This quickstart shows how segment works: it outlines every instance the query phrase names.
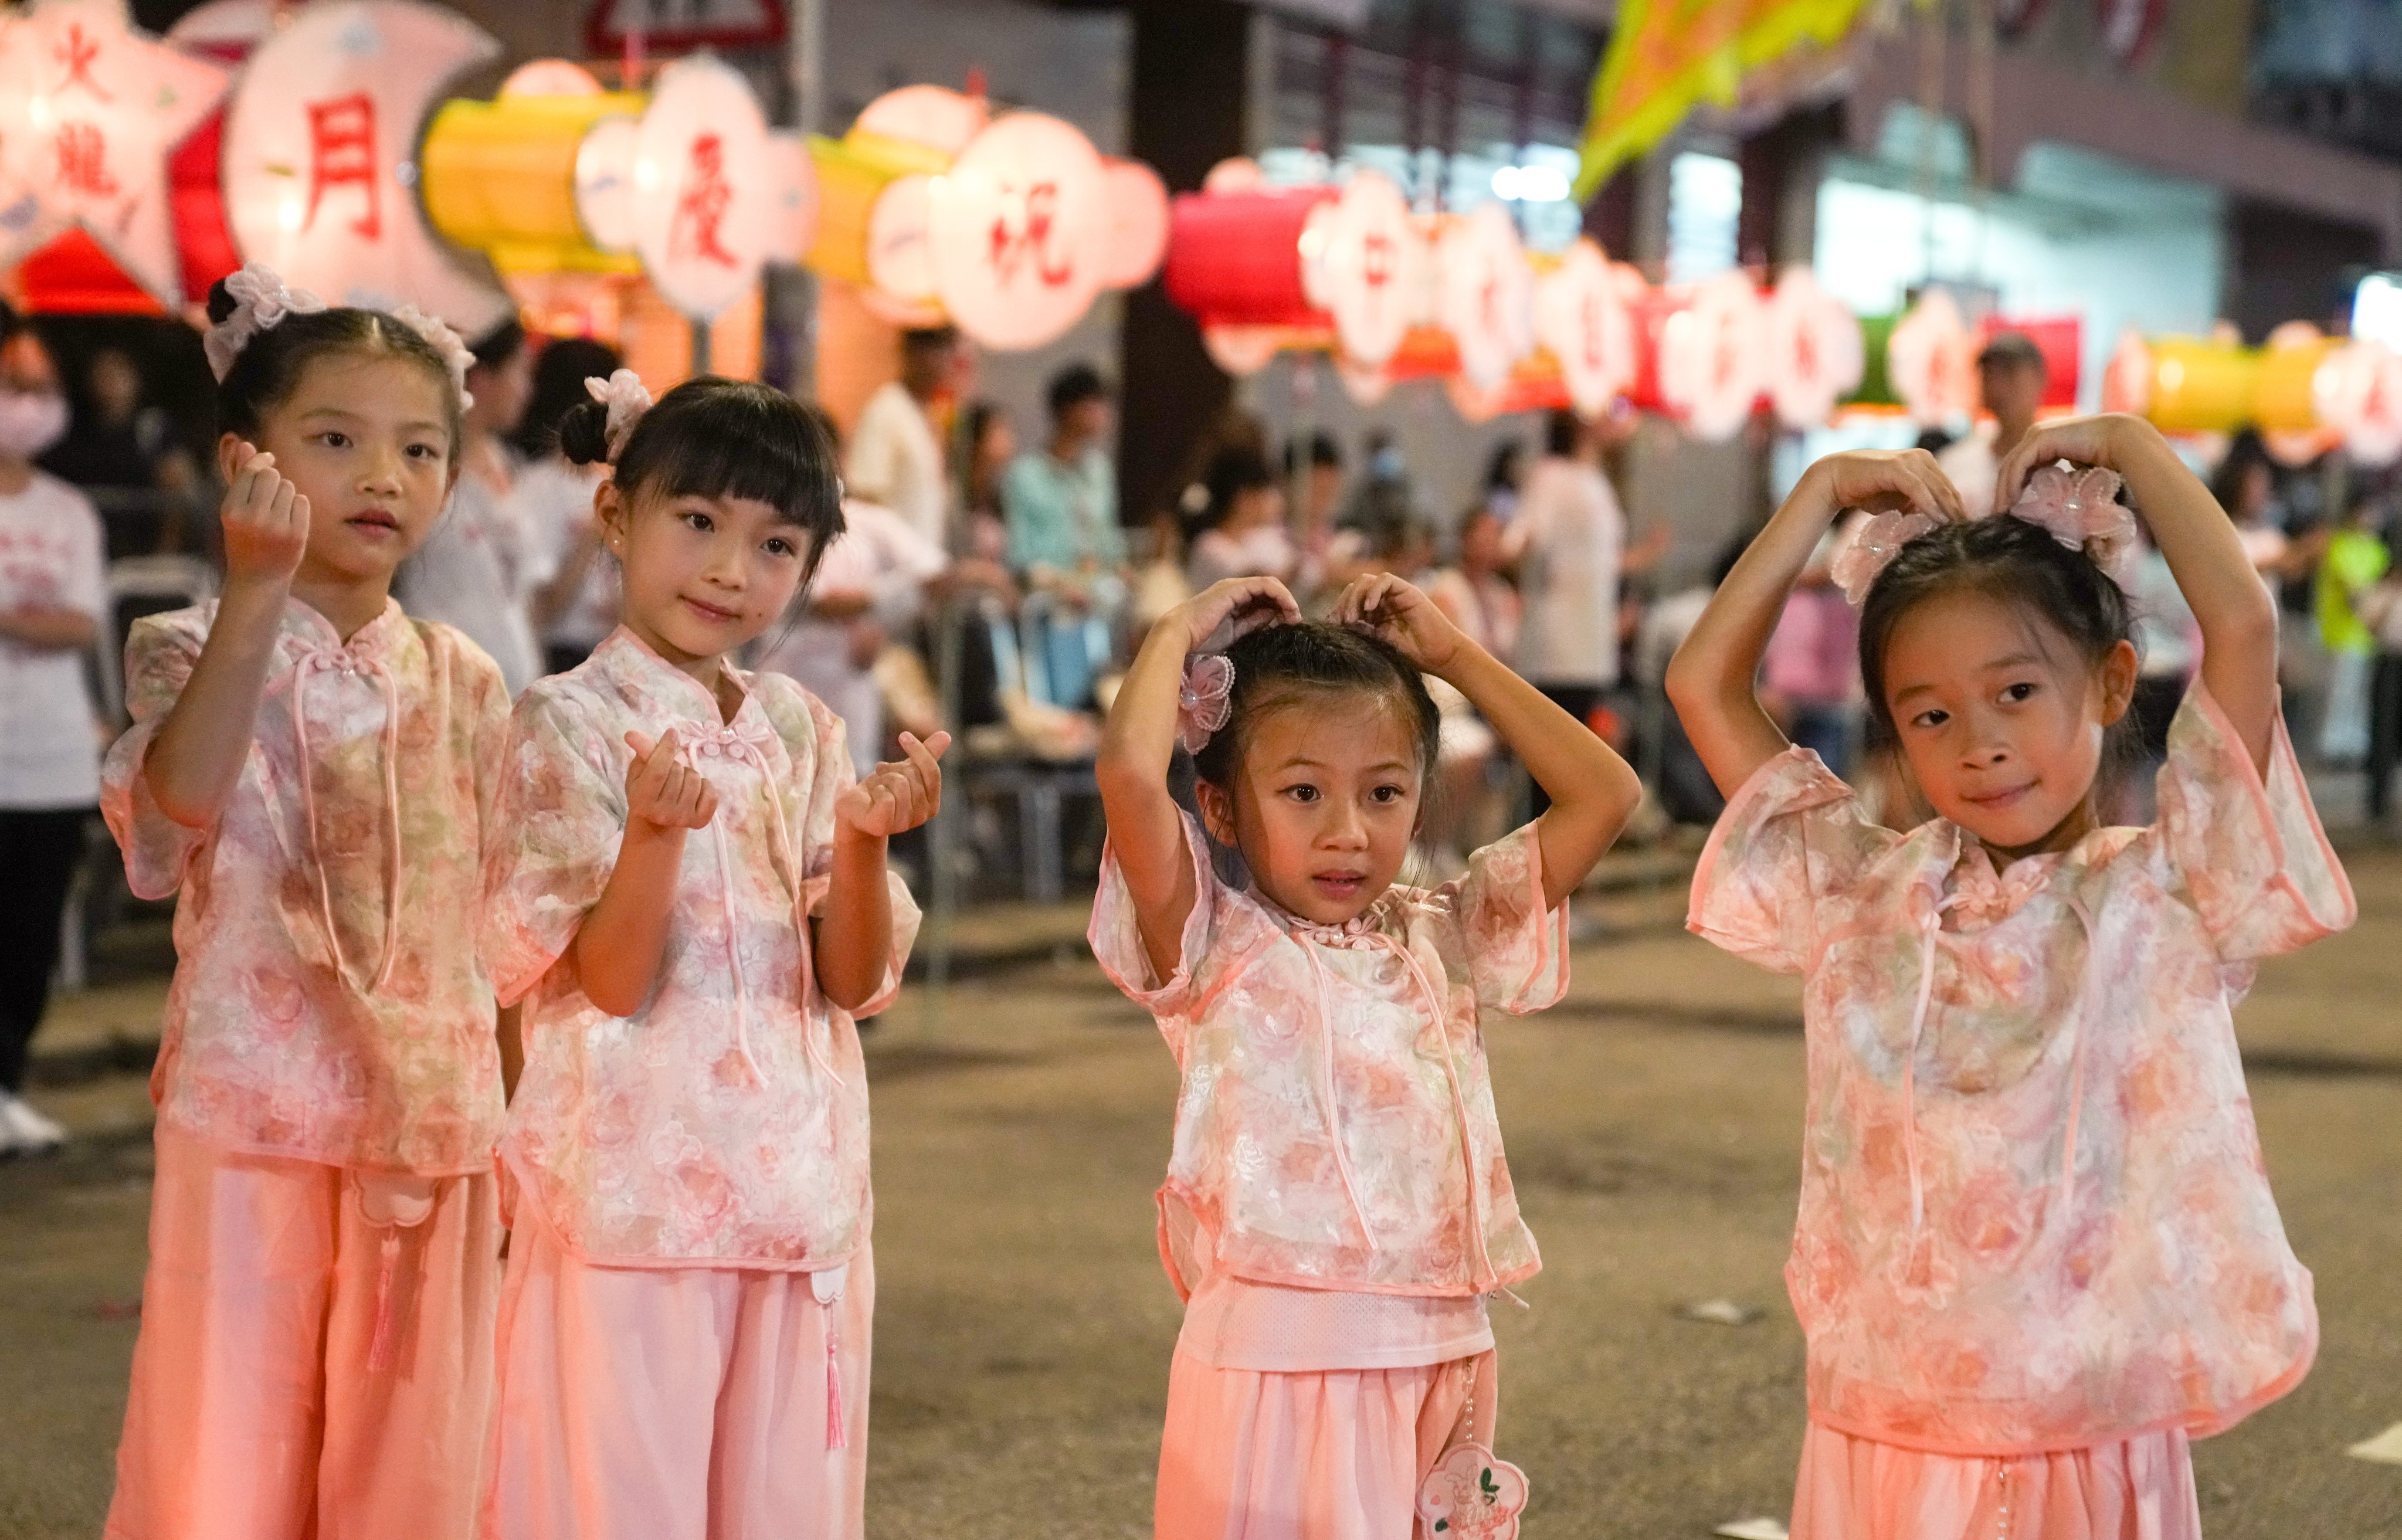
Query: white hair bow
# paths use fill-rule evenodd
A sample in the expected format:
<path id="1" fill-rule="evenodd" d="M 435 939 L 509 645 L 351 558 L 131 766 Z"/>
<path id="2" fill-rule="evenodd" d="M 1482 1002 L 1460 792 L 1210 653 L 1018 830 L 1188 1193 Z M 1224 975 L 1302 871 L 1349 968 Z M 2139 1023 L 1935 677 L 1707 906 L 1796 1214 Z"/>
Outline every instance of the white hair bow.
<path id="1" fill-rule="evenodd" d="M 263 264 L 251 262 L 224 281 L 228 293 L 236 300 L 236 307 L 226 319 L 212 325 L 204 336 L 204 352 L 215 378 L 223 381 L 253 337 L 280 324 L 289 314 L 321 312 L 327 308 L 324 301 L 310 290 L 287 288 L 279 275 Z"/>
<path id="2" fill-rule="evenodd" d="M 615 464 L 642 415 L 653 405 L 653 398 L 635 371 L 620 367 L 605 379 L 594 376 L 587 378 L 586 387 L 591 398 L 606 406 L 604 439 L 609 463 Z"/>

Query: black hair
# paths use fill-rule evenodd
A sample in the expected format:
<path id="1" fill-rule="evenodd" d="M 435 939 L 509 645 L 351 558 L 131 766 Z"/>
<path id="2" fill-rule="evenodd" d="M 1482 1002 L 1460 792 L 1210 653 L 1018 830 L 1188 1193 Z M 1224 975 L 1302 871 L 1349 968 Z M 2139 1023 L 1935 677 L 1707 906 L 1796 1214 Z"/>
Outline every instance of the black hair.
<path id="1" fill-rule="evenodd" d="M 1054 420 L 1062 418 L 1072 408 L 1087 401 L 1108 398 L 1110 392 L 1107 383 L 1097 369 L 1088 363 L 1077 362 L 1063 368 L 1053 377 L 1047 390 L 1047 406 Z"/>
<path id="2" fill-rule="evenodd" d="M 1277 486 L 1277 478 L 1263 457 L 1255 449 L 1243 444 L 1220 448 L 1212 455 L 1200 482 L 1207 502 L 1197 514 L 1187 520 L 1183 534 L 1188 541 L 1225 523 L 1237 498 L 1248 492 Z"/>
<path id="3" fill-rule="evenodd" d="M 255 440 L 265 420 L 290 399 L 310 364 L 336 353 L 390 354 L 420 364 L 438 381 L 446 403 L 451 471 L 457 470 L 462 405 L 459 384 L 448 359 L 413 327 L 382 310 L 344 306 L 311 312 L 288 311 L 276 325 L 252 334 L 217 387 L 218 431 Z M 223 323 L 240 305 L 221 279 L 211 290 L 206 311 L 213 324 Z"/>
<path id="4" fill-rule="evenodd" d="M 1557 457 L 1572 457 L 1577 451 L 1585 433 L 1585 423 L 1573 410 L 1567 408 L 1553 408 L 1547 414 L 1545 421 L 1545 442 L 1547 454 Z"/>
<path id="5" fill-rule="evenodd" d="M 628 503 L 649 491 L 669 497 L 742 498 L 767 503 L 811 536 L 800 584 L 805 592 L 827 547 L 845 529 L 835 443 L 817 417 L 780 390 L 754 382 L 702 375 L 674 387 L 642 415 L 613 462 L 606 443 L 607 407 L 588 398 L 564 414 L 559 429 L 559 450 L 579 464 L 614 463 L 615 482 Z"/>
<path id="6" fill-rule="evenodd" d="M 1363 629 L 1316 622 L 1266 625 L 1237 639 L 1225 651 L 1234 670 L 1230 719 L 1194 758 L 1197 778 L 1231 794 L 1239 776 L 1247 730 L 1262 712 L 1319 694 L 1370 692 L 1397 706 L 1411 729 L 1422 785 L 1429 779 L 1436 763 L 1441 715 L 1416 667 L 1390 644 Z"/>
<path id="7" fill-rule="evenodd" d="M 2244 482 L 2254 466 L 2265 466 L 2274 475 L 2276 465 L 2258 429 L 2246 424 L 2234 434 L 2211 478 L 2211 492 L 2230 518 L 2240 517 Z"/>
<path id="8" fill-rule="evenodd" d="M 1309 467 L 1339 470 L 1343 464 L 1343 456 L 1339 445 L 1329 433 L 1320 431 L 1311 433 L 1305 443 L 1298 438 L 1287 441 L 1282 457 L 1285 474 L 1290 476 L 1298 473 L 1305 461 Z"/>
<path id="9" fill-rule="evenodd" d="M 512 438 L 522 451 L 537 459 L 558 450 L 559 424 L 571 409 L 590 398 L 586 380 L 609 378 L 623 363 L 619 351 L 604 343 L 586 337 L 561 337 L 547 342 L 537 356 L 529 406 Z"/>
<path id="10" fill-rule="evenodd" d="M 913 328 L 904 332 L 901 340 L 904 351 L 918 351 L 950 348 L 957 345 L 959 334 L 955 326 L 943 325 L 930 327 Z"/>
<path id="11" fill-rule="evenodd" d="M 0 346 L 12 341 L 20 332 L 31 329 L 30 323 L 25 316 L 4 299 L 0 299 Z"/>
<path id="12" fill-rule="evenodd" d="M 1868 736 L 1872 749 L 1898 749 L 1898 734 L 1884 693 L 1886 651 L 1901 619 L 1920 604 L 1940 595 L 1965 590 L 1983 594 L 2040 620 L 2067 640 L 2090 667 L 2098 667 L 2120 643 L 2133 641 L 2133 612 L 2126 593 L 2085 553 L 2064 546 L 2039 525 L 2004 515 L 1969 521 L 1948 521 L 1907 543 L 1875 579 L 1862 605 L 1859 634 L 1860 664 L 1868 708 Z M 2105 735 L 2102 778 L 2106 779 L 2129 762 L 2137 726 L 2130 710 Z"/>
<path id="13" fill-rule="evenodd" d="M 526 329 L 518 320 L 509 316 L 469 344 L 475 368 L 491 369 L 506 364 L 524 350 L 529 340 Z"/>
<path id="14" fill-rule="evenodd" d="M 1487 493 L 1505 488 L 1514 490 L 1518 488 L 1523 473 L 1524 445 L 1519 439 L 1512 438 L 1503 441 L 1495 447 L 1488 459 L 1483 487 Z"/>

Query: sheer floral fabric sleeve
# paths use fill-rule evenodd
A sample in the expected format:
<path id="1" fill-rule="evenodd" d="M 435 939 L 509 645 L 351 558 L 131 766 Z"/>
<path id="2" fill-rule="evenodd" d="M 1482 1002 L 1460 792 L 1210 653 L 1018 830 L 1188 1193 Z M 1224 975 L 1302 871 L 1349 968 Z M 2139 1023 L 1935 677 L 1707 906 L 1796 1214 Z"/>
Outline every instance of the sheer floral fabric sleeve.
<path id="1" fill-rule="evenodd" d="M 1436 890 L 1435 901 L 1456 915 L 1467 955 L 1468 969 L 1479 1008 L 1521 1015 L 1550 1008 L 1565 996 L 1569 978 L 1568 904 L 1545 908 L 1540 845 L 1531 823 L 1470 855 L 1466 874 Z"/>
<path id="2" fill-rule="evenodd" d="M 802 913 L 813 921 L 821 915 L 831 887 L 836 804 L 857 780 L 847 742 L 847 730 L 842 719 L 821 701 L 781 677 L 762 670 L 753 682 L 768 716 L 788 743 L 813 740 L 818 745 L 802 839 Z M 904 882 L 888 868 L 886 876 L 891 916 L 891 939 L 885 969 L 874 995 L 853 1013 L 854 1018 L 871 1016 L 888 1008 L 897 995 L 922 916 Z"/>
<path id="3" fill-rule="evenodd" d="M 126 704 L 133 724 L 111 748 L 103 768 L 103 813 L 124 855 L 129 885 L 135 896 L 151 901 L 171 897 L 181 887 L 192 859 L 209 838 L 210 831 L 186 827 L 169 818 L 155 803 L 145 772 L 146 755 L 195 667 L 206 633 L 195 611 L 138 619 L 131 629 L 126 651 Z M 255 758 L 242 773 L 254 774 Z"/>
<path id="4" fill-rule="evenodd" d="M 1168 979 L 1155 979 L 1141 934 L 1137 911 L 1113 849 L 1105 849 L 1097 891 L 1088 929 L 1088 942 L 1102 970 L 1128 997 L 1153 1012 L 1180 1065 L 1185 1052 L 1183 1026 L 1194 1011 L 1202 992 L 1198 984 L 1216 933 L 1221 887 L 1208 859 L 1207 838 L 1198 822 L 1188 814 L 1182 817 L 1188 858 L 1193 864 L 1195 897 L 1183 927 L 1177 967 Z"/>
<path id="5" fill-rule="evenodd" d="M 484 961 L 501 1004 L 514 1004 L 530 993 L 561 958 L 607 884 L 624 834 L 623 749 L 613 753 L 590 718 L 549 683 L 538 683 L 520 699 L 514 714 L 497 789 L 495 828 L 486 854 Z"/>
<path id="6" fill-rule="evenodd" d="M 2351 926 L 2357 914 L 2351 887 L 2320 826 L 2281 715 L 2274 719 L 2267 777 L 2259 775 L 2233 728 L 2205 689 L 2197 681 L 2172 725 L 2168 758 L 2157 780 L 2159 817 L 2152 833 L 2172 883 L 2180 886 L 2224 963 L 2240 964 L 2286 953 Z"/>
<path id="7" fill-rule="evenodd" d="M 1863 872 L 1902 837 L 1870 822 L 1854 791 L 1828 770 L 1814 752 L 1797 748 L 1764 763 L 1731 801 L 1713 831 L 1695 873 L 1687 928 L 1714 944 L 1777 972 L 1806 973 L 1816 957 L 1824 928 L 1822 905 L 1849 890 Z"/>

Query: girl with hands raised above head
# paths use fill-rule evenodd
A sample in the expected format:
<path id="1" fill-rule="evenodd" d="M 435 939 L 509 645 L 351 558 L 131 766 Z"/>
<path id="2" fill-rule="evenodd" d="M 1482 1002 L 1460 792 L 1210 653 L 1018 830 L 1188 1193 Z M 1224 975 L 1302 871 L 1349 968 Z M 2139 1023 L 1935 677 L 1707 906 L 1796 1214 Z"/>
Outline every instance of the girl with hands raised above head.
<path id="1" fill-rule="evenodd" d="M 2226 516 L 2147 422 L 2103 416 L 2036 427 L 2000 466 L 1996 516 L 1967 521 L 1924 454 L 1836 456 L 1814 465 L 1737 564 L 1670 668 L 1670 697 L 1729 804 L 1696 871 L 1690 926 L 1703 937 L 1774 969 L 1804 975 L 1810 1108 L 1789 1286 L 1808 1343 L 1809 1417 L 1791 1530 L 1796 1540 L 1880 1540 L 2004 1533 L 2035 1540 L 2199 1540 L 2188 1439 L 2222 1430 L 2297 1384 L 2316 1349 L 2311 1278 L 2289 1249 L 2260 1161 L 2230 1017 L 2257 962 L 2348 926 L 2355 908 L 2278 720 L 2274 614 Z M 1890 749 L 1939 816 L 1908 833 L 1880 828 L 1810 751 L 1788 747 L 1753 695 L 1753 677 L 1789 586 L 1831 520 L 1855 505 L 1873 512 L 1834 569 L 1862 615 L 1859 643 L 1872 741 Z M 2140 511 L 2202 625 L 2206 657 L 2173 725 L 2152 827 L 2104 828 L 2094 811 L 2138 672 L 2126 591 Z"/>
<path id="2" fill-rule="evenodd" d="M 856 782 L 839 718 L 784 674 L 735 667 L 735 653 L 795 610 L 821 553 L 844 527 L 832 444 L 808 413 L 769 387 L 702 377 L 652 404 L 632 375 L 621 371 L 561 427 L 570 458 L 613 467 L 595 502 L 606 545 L 623 567 L 623 626 L 580 667 L 531 687 L 513 721 L 497 815 L 509 838 L 487 868 L 488 963 L 502 997 L 525 1002 L 527 1060 L 501 1150 L 521 1194 L 500 1329 L 500 1425 L 486 1540 L 687 1540 L 751 1533 L 839 1540 L 861 1534 L 873 1291 L 866 1081 L 854 1018 L 881 1010 L 896 993 L 918 914 L 886 862 L 887 841 L 930 818 L 939 804 L 944 734 Z"/>
<path id="3" fill-rule="evenodd" d="M 1162 1251 L 1187 1310 L 1171 1375 L 1154 1519 L 1159 1536 L 1410 1534 L 1428 1479 L 1449 1451 L 1493 1439 L 1497 1382 L 1485 1298 L 1534 1273 L 1539 1260 L 1512 1193 L 1482 1043 L 1486 1012 L 1525 1013 L 1554 1003 L 1567 986 L 1567 898 L 1612 839 L 1639 795 L 1634 774 L 1600 739 L 1486 653 L 1408 583 L 1372 574 L 1344 592 L 1332 624 L 1306 624 L 1280 582 L 1258 577 L 1220 582 L 1153 626 L 1115 699 L 1097 771 L 1111 832 L 1090 936 L 1105 971 L 1154 1016 L 1183 1073 L 1168 1178 L 1160 1194 Z M 1421 674 L 1444 678 L 1472 700 L 1556 800 L 1541 820 L 1471 856 L 1466 877 L 1431 890 L 1399 885 L 1434 764 L 1438 716 Z M 1200 819 L 1180 810 L 1167 785 L 1177 749 L 1194 755 Z M 1217 876 L 1211 841 L 1239 852 L 1250 882 L 1238 889 Z"/>
<path id="4" fill-rule="evenodd" d="M 455 476 L 462 391 L 456 337 L 421 315 L 323 306 L 254 267 L 217 286 L 206 350 L 217 373 L 225 581 L 217 601 L 137 621 L 126 647 L 130 729 L 108 756 L 103 804 L 137 895 L 176 894 L 177 974 L 163 1028 L 149 1272 L 108 1533 L 129 1536 L 353 1534 L 463 1540 L 472 1533 L 489 1425 L 501 1221 L 491 1155 L 504 1107 L 494 995 L 475 954 L 493 775 L 506 728 L 507 693 L 491 660 L 449 626 L 409 619 L 389 595 L 394 568 L 435 527 Z"/>

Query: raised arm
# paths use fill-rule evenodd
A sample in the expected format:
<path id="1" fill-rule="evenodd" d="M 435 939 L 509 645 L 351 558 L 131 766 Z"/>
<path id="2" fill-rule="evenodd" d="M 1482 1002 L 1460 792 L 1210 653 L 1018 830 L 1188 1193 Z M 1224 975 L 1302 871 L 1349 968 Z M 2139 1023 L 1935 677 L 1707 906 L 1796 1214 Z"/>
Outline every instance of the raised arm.
<path id="1" fill-rule="evenodd" d="M 311 517 L 309 501 L 274 469 L 273 457 L 242 443 L 228 456 L 236 468 L 221 509 L 227 577 L 215 617 L 191 674 L 147 753 L 143 771 L 159 809 L 178 824 L 201 830 L 212 826 L 238 780 L 254 739 L 256 717 L 291 583 L 305 548 Z"/>
<path id="2" fill-rule="evenodd" d="M 2278 622 L 2273 601 L 2255 571 L 2230 518 L 2149 422 L 2126 414 L 2105 414 L 2038 426 L 2004 460 L 1999 472 L 1998 506 L 2009 507 L 2036 467 L 2060 459 L 2118 471 L 2199 623 L 2204 646 L 2199 672 L 2209 693 L 2241 737 L 2257 768 L 2266 774 L 2278 705 L 2277 667 Z"/>
<path id="3" fill-rule="evenodd" d="M 1790 746 L 1759 702 L 1755 678 L 1790 592 L 1829 526 L 1848 507 L 1881 511 L 1904 507 L 1951 520 L 1963 516 L 1958 496 L 1931 455 L 1914 449 L 1898 452 L 1857 452 L 1826 457 L 1810 467 L 1758 537 L 1746 549 L 1670 664 L 1665 681 L 1667 694 L 1693 747 L 1721 792 L 1731 797 L 1767 762 Z"/>
<path id="4" fill-rule="evenodd" d="M 1464 694 L 1525 765 L 1553 803 L 1536 822 L 1547 907 L 1555 908 L 1572 893 L 1616 838 L 1640 800 L 1641 785 L 1635 772 L 1606 742 L 1469 637 L 1417 588 L 1391 573 L 1360 577 L 1341 597 L 1333 612 L 1337 622 L 1366 626 L 1393 644 L 1423 670 L 1443 679 Z"/>
<path id="5" fill-rule="evenodd" d="M 1196 897 L 1181 817 L 1166 785 L 1177 739 L 1180 691 L 1187 657 L 1214 637 L 1227 638 L 1272 619 L 1299 621 L 1300 609 L 1283 584 L 1273 578 L 1251 577 L 1224 580 L 1168 612 L 1152 627 L 1119 689 L 1105 726 L 1095 770 L 1112 851 L 1128 889 L 1155 980 L 1170 977 L 1179 960 L 1183 926 Z"/>

